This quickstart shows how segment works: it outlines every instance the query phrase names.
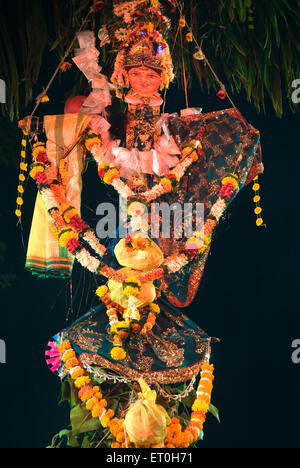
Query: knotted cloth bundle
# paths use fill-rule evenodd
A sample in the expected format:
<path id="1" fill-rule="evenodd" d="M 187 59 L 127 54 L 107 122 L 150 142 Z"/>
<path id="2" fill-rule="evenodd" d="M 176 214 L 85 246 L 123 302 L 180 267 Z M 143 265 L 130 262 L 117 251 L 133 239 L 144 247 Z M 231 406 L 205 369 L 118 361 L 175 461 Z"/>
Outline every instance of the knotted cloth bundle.
<path id="1" fill-rule="evenodd" d="M 156 402 L 157 395 L 155 391 L 151 390 L 143 378 L 139 378 L 139 383 L 142 390 L 142 394 L 139 394 L 140 398 L 128 411 L 125 418 L 125 428 L 131 443 L 133 443 L 140 447 L 159 444 L 163 442 L 167 435 L 167 427 L 171 421 L 165 409 L 161 405 L 157 405 Z"/>

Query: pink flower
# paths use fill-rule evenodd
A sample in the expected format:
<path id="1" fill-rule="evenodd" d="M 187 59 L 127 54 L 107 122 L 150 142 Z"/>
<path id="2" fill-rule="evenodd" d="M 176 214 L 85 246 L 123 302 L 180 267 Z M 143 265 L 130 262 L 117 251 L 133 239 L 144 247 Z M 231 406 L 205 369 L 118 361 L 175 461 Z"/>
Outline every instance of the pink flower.
<path id="1" fill-rule="evenodd" d="M 226 183 L 228 184 L 223 185 L 221 190 L 219 194 L 219 196 L 224 197 L 222 198 L 227 197 L 231 198 L 234 191 L 234 186 L 230 183 Z"/>
<path id="2" fill-rule="evenodd" d="M 72 255 L 75 255 L 77 249 L 81 248 L 81 245 L 78 239 L 74 238 L 73 238 L 69 240 L 67 244 L 67 248 Z"/>
<path id="3" fill-rule="evenodd" d="M 88 229 L 88 225 L 77 215 L 76 215 L 72 217 L 70 221 L 70 225 L 78 232 L 80 233 L 87 229 Z"/>
<path id="4" fill-rule="evenodd" d="M 126 236 L 125 241 L 126 244 L 131 244 L 133 237 L 132 233 L 128 233 Z"/>
<path id="5" fill-rule="evenodd" d="M 35 180 L 38 185 L 46 185 L 48 184 L 48 180 L 46 174 L 42 172 L 37 172 L 35 176 Z"/>
<path id="6" fill-rule="evenodd" d="M 58 348 L 58 344 L 55 342 L 50 341 L 47 346 L 51 349 L 45 351 L 45 356 L 51 358 L 46 360 L 47 363 L 50 369 L 53 373 L 59 370 L 61 366 L 61 355 Z"/>
<path id="7" fill-rule="evenodd" d="M 36 158 L 38 162 L 47 163 L 49 161 L 47 155 L 47 153 L 45 152 L 40 152 L 37 157 L 38 158 Z"/>

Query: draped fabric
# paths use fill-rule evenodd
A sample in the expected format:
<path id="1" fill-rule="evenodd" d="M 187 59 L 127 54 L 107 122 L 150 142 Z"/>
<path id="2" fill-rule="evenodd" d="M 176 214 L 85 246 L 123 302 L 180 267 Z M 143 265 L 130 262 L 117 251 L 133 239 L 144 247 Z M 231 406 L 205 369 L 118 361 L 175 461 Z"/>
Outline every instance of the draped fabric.
<path id="1" fill-rule="evenodd" d="M 48 174 L 54 178 L 63 178 L 66 195 L 71 205 L 74 206 L 80 213 L 81 181 L 81 176 L 84 166 L 85 155 L 81 145 L 77 144 L 79 138 L 90 122 L 90 117 L 83 114 L 65 114 L 67 115 L 45 116 L 44 121 L 44 127 L 47 139 L 47 151 L 48 157 L 53 165 L 53 174 Z M 26 263 L 25 268 L 40 277 L 58 277 L 65 278 L 71 276 L 74 259 L 67 250 L 59 246 L 56 230 L 48 212 L 39 193 L 36 200 L 27 253 Z M 65 177 L 59 173 L 59 164 L 66 153 L 69 153 L 64 162 L 64 167 Z"/>
<path id="2" fill-rule="evenodd" d="M 203 203 L 205 223 L 212 207 L 217 201 L 222 179 L 227 175 L 235 171 L 239 178 L 240 184 L 240 190 L 249 183 L 258 174 L 263 172 L 263 168 L 261 156 L 260 135 L 258 131 L 246 123 L 235 108 L 221 111 L 182 117 L 169 117 L 169 129 L 177 144 L 180 148 L 193 139 L 197 139 L 200 127 L 204 129 L 201 139 L 204 152 L 203 156 L 183 178 L 180 190 L 174 194 L 168 195 L 168 202 L 171 206 L 175 202 L 185 203 Z M 186 307 L 191 304 L 197 292 L 203 273 L 209 250 L 201 260 L 196 260 L 175 275 L 171 275 L 163 281 L 163 290 L 169 302 L 177 307 Z M 169 239 L 159 239 L 159 244 L 166 257 L 180 251 L 183 247 L 184 241 L 175 238 L 176 229 L 174 225 Z"/>
<path id="3" fill-rule="evenodd" d="M 198 374 L 204 358 L 210 347 L 211 338 L 186 316 L 162 299 L 158 301 L 161 310 L 155 328 L 146 335 L 137 334 L 129 337 L 126 343 L 127 357 L 122 361 L 114 361 L 109 354 L 113 344 L 113 339 L 107 332 L 107 318 L 104 306 L 98 306 L 92 309 L 63 332 L 60 336 L 70 341 L 83 367 L 94 366 L 110 369 L 137 381 L 142 375 L 149 384 L 157 382 L 163 384 L 188 381 Z M 141 312 L 142 321 L 146 320 L 147 312 Z"/>

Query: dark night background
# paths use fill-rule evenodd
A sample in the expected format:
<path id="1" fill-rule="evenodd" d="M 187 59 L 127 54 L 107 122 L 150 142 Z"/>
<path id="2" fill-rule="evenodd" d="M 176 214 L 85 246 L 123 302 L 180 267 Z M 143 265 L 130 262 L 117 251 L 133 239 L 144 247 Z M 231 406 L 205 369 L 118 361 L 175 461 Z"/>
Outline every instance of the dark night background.
<path id="1" fill-rule="evenodd" d="M 291 359 L 293 339 L 300 339 L 299 288 L 300 251 L 299 246 L 299 129 L 300 117 L 290 113 L 287 106 L 282 119 L 276 118 L 270 107 L 265 114 L 257 114 L 242 94 L 233 97 L 237 106 L 249 122 L 261 131 L 264 171 L 260 177 L 263 217 L 268 229 L 256 227 L 255 221 L 252 184 L 242 190 L 229 209 L 226 218 L 219 227 L 195 302 L 185 312 L 210 335 L 221 338 L 221 342 L 213 346 L 212 361 L 215 365 L 215 384 L 212 403 L 220 409 L 221 425 L 210 415 L 204 429 L 205 437 L 200 448 L 299 448 L 300 388 L 300 364 L 294 365 Z M 1 291 L 0 339 L 5 340 L 7 347 L 7 364 L 0 365 L 1 428 L 0 433 L 0 448 L 42 448 L 47 446 L 55 434 L 68 426 L 68 406 L 58 406 L 60 382 L 47 368 L 44 358 L 45 347 L 52 335 L 65 327 L 67 318 L 71 320 L 87 311 L 93 302 L 94 278 L 76 267 L 73 280 L 74 306 L 70 311 L 70 282 L 59 280 L 37 280 L 24 270 L 25 254 L 22 236 L 26 247 L 36 192 L 33 181 L 28 182 L 25 194 L 23 229 L 16 227 L 15 206 L 18 171 L 16 162 L 1 166 L 1 227 L 0 238 L 7 248 L 4 261 L 0 265 L 2 272 L 15 275 L 12 285 Z M 97 180 L 95 167 L 91 165 L 84 177 L 84 204 L 92 210 L 108 196 Z M 1 118 L 0 152 L 14 152 L 17 162 L 20 149 L 21 135 L 8 120 Z M 64 100 L 68 93 L 68 81 L 56 80 L 49 94 L 52 101 L 39 109 L 42 114 L 62 113 Z M 189 106 L 203 107 L 205 112 L 228 106 L 215 97 L 201 92 L 198 82 L 194 79 Z M 174 112 L 185 107 L 184 93 L 172 86 L 167 96 L 167 112 Z M 48 62 L 44 67 L 40 85 L 44 85 L 51 75 L 54 66 Z"/>

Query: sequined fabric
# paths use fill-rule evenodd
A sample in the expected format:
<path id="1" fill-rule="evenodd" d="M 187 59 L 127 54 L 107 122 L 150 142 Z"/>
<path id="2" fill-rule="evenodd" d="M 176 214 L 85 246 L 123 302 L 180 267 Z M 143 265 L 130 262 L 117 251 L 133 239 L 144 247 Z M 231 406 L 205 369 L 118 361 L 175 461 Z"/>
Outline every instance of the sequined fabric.
<path id="1" fill-rule="evenodd" d="M 143 375 L 147 374 L 147 381 L 155 381 L 162 383 L 180 382 L 189 380 L 198 374 L 202 362 L 210 346 L 210 339 L 208 335 L 184 315 L 164 301 L 160 301 L 161 312 L 153 329 L 148 335 L 133 335 L 126 340 L 127 358 L 122 362 L 113 361 L 110 355 L 113 340 L 107 332 L 107 318 L 104 307 L 99 306 L 91 310 L 69 328 L 64 331 L 64 339 L 69 339 L 83 365 L 94 365 L 115 370 L 137 381 Z M 145 321 L 146 315 L 140 318 Z"/>
<path id="2" fill-rule="evenodd" d="M 170 117 L 169 122 L 169 128 L 177 144 L 181 148 L 191 140 L 199 138 L 199 132 L 201 128 L 201 140 L 204 151 L 203 155 L 184 176 L 180 190 L 174 194 L 168 196 L 168 204 L 179 202 L 183 207 L 183 203 L 202 203 L 204 207 L 204 222 L 206 221 L 212 207 L 217 200 L 223 177 L 230 173 L 234 172 L 238 175 L 240 183 L 239 191 L 246 185 L 258 174 L 264 172 L 261 157 L 260 135 L 258 131 L 251 126 L 247 125 L 235 109 L 183 117 Z M 209 251 L 205 257 L 195 261 L 175 275 L 171 275 L 163 281 L 162 288 L 169 301 L 176 307 L 186 307 L 191 304 L 197 292 L 202 276 Z M 182 249 L 185 241 L 175 239 L 176 226 L 172 225 L 171 237 L 167 239 L 159 239 L 159 244 L 166 256 L 176 253 Z M 241 159 L 238 163 L 239 156 Z"/>
<path id="3" fill-rule="evenodd" d="M 152 149 L 153 145 L 155 128 L 160 115 L 159 107 L 155 107 L 140 105 L 135 105 L 129 104 L 127 115 L 126 130 L 126 148 L 130 150 L 134 148 L 138 149 L 140 151 L 148 151 Z"/>

